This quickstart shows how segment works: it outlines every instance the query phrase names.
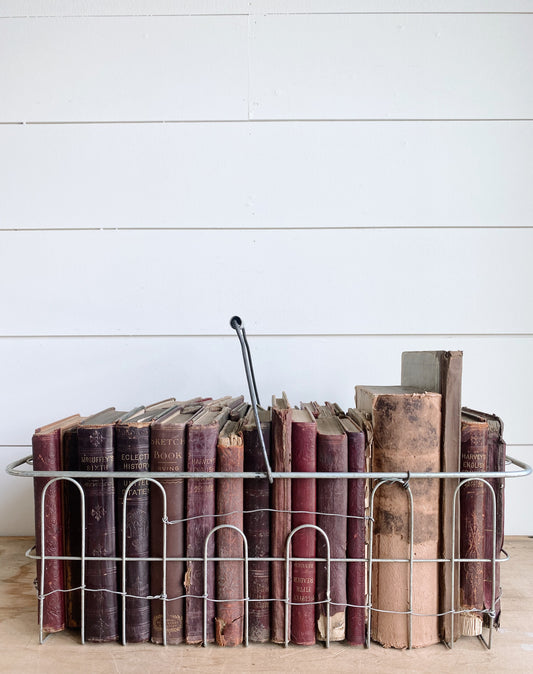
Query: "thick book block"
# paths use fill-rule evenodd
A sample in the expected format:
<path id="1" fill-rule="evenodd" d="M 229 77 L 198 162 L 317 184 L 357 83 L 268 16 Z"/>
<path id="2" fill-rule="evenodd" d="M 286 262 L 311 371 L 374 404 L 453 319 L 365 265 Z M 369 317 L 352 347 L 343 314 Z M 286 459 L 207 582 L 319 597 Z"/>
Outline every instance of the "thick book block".
<path id="1" fill-rule="evenodd" d="M 438 472 L 440 467 L 441 411 L 441 394 L 404 387 L 367 387 L 357 386 L 356 391 L 356 407 L 372 415 L 373 435 L 372 470 L 376 472 Z M 371 638 L 387 647 L 405 648 L 409 646 L 409 610 L 413 611 L 411 647 L 420 647 L 439 642 L 438 618 L 439 596 L 438 562 L 413 563 L 412 603 L 409 607 L 409 563 L 403 562 L 374 562 L 372 572 L 371 601 L 373 609 L 371 619 Z M 410 554 L 410 510 L 407 490 L 399 483 L 381 484 L 374 497 L 373 559 L 408 559 Z M 409 481 L 413 502 L 413 556 L 418 559 L 437 559 L 439 548 L 439 480 L 432 477 Z"/>
<path id="2" fill-rule="evenodd" d="M 243 484 L 244 522 L 244 530 L 248 543 L 249 558 L 269 557 L 270 551 L 270 484 L 267 478 L 261 479 L 245 479 Z M 264 643 L 270 641 L 270 563 L 266 561 L 249 561 L 249 595 L 251 600 L 249 604 L 249 641 Z M 258 429 L 252 412 L 248 412 L 244 422 L 243 434 L 244 446 L 244 472 L 265 472 L 266 468 Z M 268 457 L 270 461 L 271 410 L 259 409 L 260 427 Z"/>
<path id="3" fill-rule="evenodd" d="M 63 556 L 63 514 L 62 481 L 54 481 L 46 490 L 43 510 L 41 509 L 42 495 L 49 480 L 45 478 L 34 478 L 34 490 L 36 549 L 36 555 Z M 43 596 L 43 619 L 42 628 L 44 632 L 56 632 L 65 629 L 65 595 L 60 591 L 64 589 L 64 560 L 51 559 L 44 562 L 44 583 L 41 587 L 42 563 L 37 560 L 37 581 L 39 594 Z M 78 414 L 35 430 L 32 440 L 33 469 L 37 471 L 62 471 L 62 440 L 63 434 L 82 420 Z M 44 532 L 44 549 L 41 543 L 43 530 Z M 41 525 L 44 520 L 44 531 Z"/>
<path id="4" fill-rule="evenodd" d="M 328 538 L 331 558 L 341 560 L 346 557 L 347 535 L 348 486 L 346 478 L 318 479 L 317 490 L 317 524 L 325 533 Z M 347 437 L 339 420 L 335 417 L 317 417 L 317 472 L 348 472 L 348 446 Z M 329 641 L 342 641 L 345 637 L 345 617 L 347 596 L 346 591 L 346 561 L 332 561 L 330 565 L 330 586 L 331 598 L 329 620 Z M 317 562 L 317 607 L 316 614 L 318 639 L 327 640 L 328 628 L 326 600 L 327 596 L 327 562 Z M 323 535 L 319 533 L 316 541 L 317 557 L 327 558 L 326 542 Z"/>
<path id="5" fill-rule="evenodd" d="M 301 645 L 311 645 L 315 643 L 315 610 L 316 568 L 315 561 L 292 561 L 292 587 L 291 628 L 290 638 L 293 643 Z M 297 472 L 316 472 L 316 447 L 317 425 L 314 417 L 307 409 L 299 410 L 293 409 L 292 414 L 292 471 Z M 292 501 L 292 531 L 301 525 L 316 525 L 316 480 L 312 478 L 306 479 L 292 479 L 291 497 Z M 316 554 L 316 529 L 306 528 L 292 534 L 292 557 L 314 558 Z"/>
<path id="6" fill-rule="evenodd" d="M 243 642 L 244 610 L 244 561 L 218 561 L 216 567 L 216 592 L 217 596 L 216 615 L 216 643 L 221 646 L 235 646 Z M 217 486 L 216 500 L 217 508 L 217 525 L 231 525 L 243 531 L 243 480 L 239 478 L 219 479 Z M 244 446 L 240 422 L 228 421 L 220 432 L 217 449 L 217 468 L 219 472 L 243 472 L 244 458 Z M 217 556 L 223 558 L 242 558 L 244 553 L 243 537 L 236 530 L 223 528 L 217 531 L 216 540 Z"/>

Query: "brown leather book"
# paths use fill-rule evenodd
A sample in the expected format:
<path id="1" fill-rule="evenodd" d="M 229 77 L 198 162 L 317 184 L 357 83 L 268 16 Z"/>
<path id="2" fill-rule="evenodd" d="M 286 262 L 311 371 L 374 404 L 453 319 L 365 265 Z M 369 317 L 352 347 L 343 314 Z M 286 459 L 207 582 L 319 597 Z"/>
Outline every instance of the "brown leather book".
<path id="1" fill-rule="evenodd" d="M 441 457 L 441 472 L 458 472 L 460 464 L 461 426 L 461 392 L 463 355 L 461 351 L 418 351 L 402 353 L 402 361 L 401 384 L 442 394 Z M 451 615 L 452 605 L 458 606 L 459 598 L 459 568 L 457 564 L 454 575 L 454 586 L 452 589 L 452 562 L 441 564 L 439 568 L 440 595 L 439 604 L 439 627 L 442 639 L 447 643 L 452 642 L 451 625 Z M 441 531 L 439 555 L 442 559 L 451 560 L 453 556 L 452 543 L 454 492 L 460 480 L 453 478 L 443 478 L 440 485 L 441 513 Z M 454 641 L 460 636 L 459 621 L 454 621 Z M 458 536 L 456 542 L 455 558 L 459 556 Z M 458 507 L 455 526 L 458 527 Z"/>
<path id="2" fill-rule="evenodd" d="M 315 561 L 292 561 L 292 585 L 291 630 L 290 638 L 293 643 L 301 645 L 311 645 L 315 643 L 315 609 L 316 569 Z M 316 447 L 317 425 L 314 416 L 306 409 L 299 410 L 295 409 L 292 412 L 292 434 L 291 438 L 292 454 L 292 471 L 297 472 L 316 472 Z M 291 480 L 292 516 L 292 531 L 301 525 L 316 525 L 316 479 L 295 479 Z M 307 528 L 294 533 L 292 539 L 292 557 L 314 558 L 316 554 L 316 529 Z"/>
<path id="3" fill-rule="evenodd" d="M 195 644 L 204 642 L 204 599 L 204 561 L 194 561 L 189 558 L 204 558 L 204 545 L 208 535 L 215 525 L 215 480 L 208 478 L 187 478 L 187 498 L 186 555 L 188 559 L 185 577 L 186 603 L 185 637 L 188 644 Z M 193 418 L 187 428 L 187 468 L 189 472 L 214 472 L 216 467 L 216 449 L 220 430 L 229 418 L 230 409 L 222 405 L 218 405 L 200 412 Z M 211 561 L 207 563 L 206 613 L 207 641 L 215 641 L 215 563 Z M 215 547 L 215 537 L 211 536 L 208 543 L 207 554 L 209 558 L 214 557 Z"/>
<path id="4" fill-rule="evenodd" d="M 284 559 L 286 554 L 286 542 L 291 530 L 291 480 L 286 478 L 276 478 L 272 484 L 271 551 L 272 557 Z M 284 472 L 291 471 L 291 436 L 292 410 L 284 392 L 281 398 L 272 397 L 272 454 L 273 472 Z M 271 564 L 271 595 L 274 600 L 271 606 L 271 640 L 275 643 L 285 643 L 285 637 L 285 565 L 285 561 L 276 561 Z M 289 635 L 290 633 L 290 613 L 289 615 Z"/>
<path id="5" fill-rule="evenodd" d="M 372 472 L 438 472 L 440 467 L 441 413 L 441 394 L 405 387 L 370 387 L 356 386 L 356 402 L 357 408 L 372 415 L 373 437 Z M 371 599 L 373 610 L 371 616 L 371 638 L 383 645 L 396 648 L 419 647 L 439 642 L 438 618 L 439 596 L 438 562 L 413 563 L 412 603 L 409 607 L 410 574 L 408 562 L 374 562 L 372 568 Z M 410 524 L 408 492 L 402 483 L 384 483 L 376 490 L 374 500 L 372 554 L 373 559 L 387 559 L 408 560 L 410 556 Z M 412 542 L 414 558 L 432 560 L 437 559 L 439 548 L 439 480 L 435 478 L 423 478 L 408 481 L 413 499 L 413 516 L 414 538 Z M 411 644 L 409 638 L 409 610 L 412 621 Z"/>
<path id="6" fill-rule="evenodd" d="M 345 614 L 347 598 L 346 591 L 346 563 L 342 561 L 332 561 L 330 565 L 330 590 L 331 602 L 329 608 L 329 625 L 327 611 L 327 562 L 317 562 L 317 599 L 318 603 L 316 612 L 317 632 L 319 640 L 326 640 L 329 631 L 329 641 L 342 641 L 345 637 Z M 346 558 L 348 485 L 345 478 L 333 478 L 331 479 L 319 479 L 317 485 L 317 524 L 327 535 L 329 542 L 331 559 L 340 560 Z M 348 450 L 347 437 L 338 418 L 334 416 L 318 416 L 317 421 L 317 472 L 348 472 Z M 317 558 L 327 558 L 327 546 L 323 535 L 317 534 Z"/>
<path id="7" fill-rule="evenodd" d="M 34 490 L 36 549 L 37 557 L 43 554 L 56 557 L 64 555 L 63 540 L 64 531 L 63 514 L 62 481 L 56 481 L 46 488 L 44 510 L 41 509 L 43 491 L 49 481 L 47 478 L 34 478 Z M 60 591 L 64 589 L 64 560 L 51 559 L 44 562 L 44 582 L 41 586 L 42 562 L 37 560 L 37 583 L 39 595 L 43 596 L 43 613 L 42 628 L 45 633 L 57 632 L 65 629 L 65 595 Z M 77 425 L 81 419 L 80 415 L 75 415 L 36 429 L 32 438 L 33 471 L 62 471 L 62 438 L 67 431 Z M 44 530 L 41 525 L 43 512 L 44 514 Z M 42 535 L 44 531 L 44 549 L 42 545 Z"/>
<path id="8" fill-rule="evenodd" d="M 493 533 L 496 529 L 495 542 L 495 560 L 500 559 L 504 541 L 504 504 L 505 478 L 491 478 L 487 479 L 494 492 L 494 502 L 488 488 L 485 488 L 485 550 L 484 557 L 491 560 L 493 556 Z M 503 421 L 498 416 L 463 407 L 463 414 L 486 421 L 488 425 L 488 447 L 487 468 L 488 472 L 505 472 L 506 452 L 506 444 L 503 438 Z M 492 601 L 493 573 L 492 562 L 485 562 L 484 567 L 484 608 L 488 611 L 492 611 Z M 501 611 L 500 563 L 496 563 L 494 569 L 494 600 L 494 625 L 499 628 Z M 484 613 L 484 625 L 490 625 L 489 615 Z"/>
<path id="9" fill-rule="evenodd" d="M 166 629 L 166 643 L 171 644 L 178 644 L 184 641 L 185 612 L 184 583 L 185 563 L 181 560 L 168 560 L 166 566 L 166 587 L 163 589 L 163 562 L 151 562 L 151 593 L 155 596 L 166 594 L 166 616 L 163 620 L 163 600 L 152 600 L 151 611 L 151 640 L 155 643 L 163 643 L 163 627 L 165 621 Z M 151 526 L 151 556 L 163 558 L 164 527 L 166 526 L 166 557 L 171 558 L 183 558 L 185 554 L 185 482 L 184 478 L 165 478 L 160 481 L 166 496 L 168 525 L 164 524 L 164 495 L 159 487 L 152 485 L 150 506 Z M 184 412 L 180 404 L 151 423 L 150 466 L 152 472 L 184 472 L 186 464 L 186 429 L 195 411 Z"/>
<path id="10" fill-rule="evenodd" d="M 90 557 L 105 558 L 116 557 L 115 491 L 113 479 L 92 477 L 81 479 L 85 494 L 86 548 L 87 559 L 86 563 L 85 582 L 87 590 L 85 594 L 85 637 L 87 641 L 98 642 L 115 641 L 119 634 L 116 560 L 112 559 L 91 560 Z M 79 470 L 90 473 L 114 471 L 114 446 L 115 422 L 125 413 L 110 409 L 83 420 L 78 429 Z"/>
<path id="11" fill-rule="evenodd" d="M 244 622 L 244 561 L 218 561 L 216 565 L 216 641 L 218 645 L 231 647 L 242 643 Z M 231 525 L 243 532 L 243 480 L 239 478 L 218 479 L 216 494 L 217 525 Z M 244 472 L 244 445 L 240 421 L 228 421 L 220 432 L 217 447 L 217 471 L 222 472 Z M 239 532 L 228 528 L 222 528 L 216 532 L 216 541 L 217 557 L 226 558 L 242 558 L 244 553 L 243 538 Z"/>
<path id="12" fill-rule="evenodd" d="M 247 538 L 249 558 L 269 557 L 270 552 L 270 483 L 266 477 L 262 479 L 245 479 L 243 484 L 244 518 L 244 531 Z M 249 640 L 255 642 L 269 642 L 270 636 L 270 563 L 266 561 L 249 561 L 249 570 Z M 243 430 L 244 448 L 244 472 L 266 472 L 266 468 L 258 431 L 252 409 L 245 418 Z M 258 409 L 260 424 L 267 455 L 270 461 L 271 410 Z"/>
<path id="13" fill-rule="evenodd" d="M 486 487 L 480 480 L 473 480 L 463 484 L 460 490 L 460 554 L 462 560 L 471 559 L 476 560 L 485 558 L 485 528 L 486 520 L 485 497 Z M 478 636 L 482 634 L 483 625 L 484 589 L 485 574 L 484 563 L 480 561 L 462 561 L 460 567 L 460 610 L 465 612 L 460 614 L 461 633 L 465 636 Z M 461 427 L 461 472 L 486 472 L 488 468 L 488 423 L 484 420 L 463 413 Z"/>

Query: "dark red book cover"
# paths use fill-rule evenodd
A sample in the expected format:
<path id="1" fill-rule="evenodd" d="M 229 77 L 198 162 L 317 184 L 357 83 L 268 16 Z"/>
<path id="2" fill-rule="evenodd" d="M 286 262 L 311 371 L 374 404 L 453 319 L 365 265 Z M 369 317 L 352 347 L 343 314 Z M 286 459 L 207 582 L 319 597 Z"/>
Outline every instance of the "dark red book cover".
<path id="1" fill-rule="evenodd" d="M 342 559 L 346 557 L 348 488 L 347 479 L 319 479 L 317 486 L 317 524 L 326 534 L 329 540 L 331 559 Z M 347 472 L 348 464 L 348 450 L 347 437 L 337 417 L 318 417 L 317 422 L 317 472 Z M 336 561 L 330 564 L 330 587 L 331 597 L 329 627 L 329 637 L 331 641 L 340 641 L 345 639 L 346 581 L 346 562 Z M 317 633 L 320 640 L 327 639 L 327 567 L 326 562 L 317 562 L 317 610 Z M 326 558 L 328 553 L 323 535 L 317 534 L 317 557 Z"/>
<path id="2" fill-rule="evenodd" d="M 187 558 L 204 558 L 204 545 L 209 534 L 216 524 L 215 519 L 216 504 L 215 493 L 215 480 L 210 478 L 187 478 L 187 499 L 186 554 Z M 214 472 L 216 467 L 216 453 L 219 431 L 229 416 L 229 407 L 218 410 L 206 410 L 194 418 L 188 427 L 187 442 L 187 470 L 192 473 L 197 472 Z M 195 644 L 204 642 L 204 562 L 188 561 L 185 577 L 186 605 L 185 635 L 187 644 Z M 210 560 L 207 564 L 207 586 L 205 590 L 207 597 L 206 607 L 207 641 L 215 641 L 215 563 Z M 207 552 L 208 558 L 214 557 L 215 548 L 215 536 L 210 536 Z"/>
<path id="3" fill-rule="evenodd" d="M 127 642 L 140 643 L 150 640 L 150 612 L 149 587 L 150 583 L 149 552 L 149 484 L 147 480 L 131 480 L 122 478 L 117 480 L 116 491 L 117 548 L 119 558 L 125 552 L 126 557 L 139 558 L 139 561 L 126 561 L 124 578 L 124 563 L 119 562 L 118 571 L 119 589 L 127 593 L 125 605 L 125 638 Z M 145 472 L 149 470 L 150 431 L 148 422 L 125 422 L 116 424 L 115 435 L 116 450 L 115 459 L 115 467 L 117 471 Z M 126 497 L 125 521 L 123 506 Z"/>
<path id="4" fill-rule="evenodd" d="M 244 519 L 244 531 L 247 538 L 249 558 L 269 557 L 270 551 L 270 484 L 267 478 L 261 479 L 245 479 L 243 483 Z M 249 639 L 253 642 L 269 642 L 270 636 L 270 563 L 266 561 L 249 561 L 249 568 Z M 244 472 L 266 472 L 265 462 L 259 435 L 253 412 L 248 412 L 243 430 L 244 448 Z M 269 460 L 270 455 L 271 411 L 259 409 L 261 431 Z"/>
<path id="5" fill-rule="evenodd" d="M 244 611 L 244 561 L 218 561 L 216 565 L 216 592 L 217 596 L 216 613 L 216 641 L 218 645 L 231 647 L 243 643 Z M 218 479 L 216 494 L 217 514 L 217 525 L 231 525 L 243 531 L 243 480 L 239 478 Z M 217 449 L 217 471 L 222 472 L 243 472 L 244 448 L 240 422 L 228 421 L 220 433 Z M 243 538 L 239 532 L 228 528 L 221 528 L 216 533 L 217 558 L 242 558 L 244 553 Z"/>
<path id="6" fill-rule="evenodd" d="M 291 480 L 286 478 L 276 478 L 272 485 L 271 549 L 272 557 L 285 559 L 286 553 L 286 542 L 291 530 Z M 272 451 L 273 471 L 278 472 L 284 472 L 291 471 L 291 437 L 292 411 L 284 393 L 281 399 L 272 398 Z M 271 640 L 275 643 L 285 643 L 285 598 L 286 594 L 285 579 L 285 561 L 274 561 L 271 567 L 271 590 L 273 601 L 271 605 Z M 290 611 L 289 613 L 289 636 L 290 634 Z"/>
<path id="7" fill-rule="evenodd" d="M 315 602 L 316 574 L 315 561 L 292 561 L 291 642 L 301 645 L 311 645 L 315 643 Z M 292 472 L 316 472 L 316 447 L 317 425 L 313 416 L 307 409 L 301 410 L 294 409 L 292 413 Z M 316 525 L 316 479 L 292 479 L 292 531 L 301 525 Z M 316 529 L 306 528 L 292 534 L 292 557 L 314 558 L 316 554 Z"/>

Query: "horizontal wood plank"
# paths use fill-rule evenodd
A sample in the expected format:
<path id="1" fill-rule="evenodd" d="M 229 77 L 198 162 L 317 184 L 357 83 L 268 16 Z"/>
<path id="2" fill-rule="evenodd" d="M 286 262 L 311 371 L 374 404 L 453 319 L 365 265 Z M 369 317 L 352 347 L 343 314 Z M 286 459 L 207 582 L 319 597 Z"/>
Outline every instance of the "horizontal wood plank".
<path id="1" fill-rule="evenodd" d="M 533 229 L 493 230 L 409 230 L 179 231 L 92 231 L 0 232 L 0 282 L 4 292 L 4 308 L 0 316 L 0 335 L 204 335 L 229 333 L 228 319 L 236 312 L 248 317 L 249 331 L 260 334 L 533 334 L 533 313 L 515 309 L 529 306 L 533 275 L 530 256 L 533 245 Z"/>
<path id="2" fill-rule="evenodd" d="M 30 228 L 271 227 L 483 227 L 530 226 L 533 219 L 533 166 L 530 149 L 533 145 L 533 122 L 317 123 L 286 123 L 50 125 L 0 126 L 0 185 L 0 228 Z"/>

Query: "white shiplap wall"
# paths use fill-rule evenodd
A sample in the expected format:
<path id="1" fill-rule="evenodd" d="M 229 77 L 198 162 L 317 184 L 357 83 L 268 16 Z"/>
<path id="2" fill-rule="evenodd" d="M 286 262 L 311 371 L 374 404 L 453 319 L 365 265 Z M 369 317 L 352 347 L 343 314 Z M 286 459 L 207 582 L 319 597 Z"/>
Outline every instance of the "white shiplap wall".
<path id="1" fill-rule="evenodd" d="M 504 418 L 510 455 L 533 462 L 529 390 L 533 375 L 532 249 L 533 239 L 533 6 L 529 0 L 386 1 L 267 0 L 116 0 L 92 3 L 57 0 L 5 0 L 0 6 L 0 279 L 1 450 L 4 464 L 26 454 L 34 427 L 77 411 L 86 414 L 112 404 L 122 409 L 165 397 L 246 392 L 239 346 L 228 322 L 235 312 L 243 316 L 253 352 L 261 399 L 286 390 L 291 401 L 334 399 L 345 407 L 352 405 L 354 384 L 398 384 L 403 349 L 460 349 L 464 350 L 463 403 L 498 413 Z M 5 475 L 0 478 L 0 535 L 33 533 L 31 481 Z M 507 482 L 507 533 L 532 534 L 530 477 Z"/>

